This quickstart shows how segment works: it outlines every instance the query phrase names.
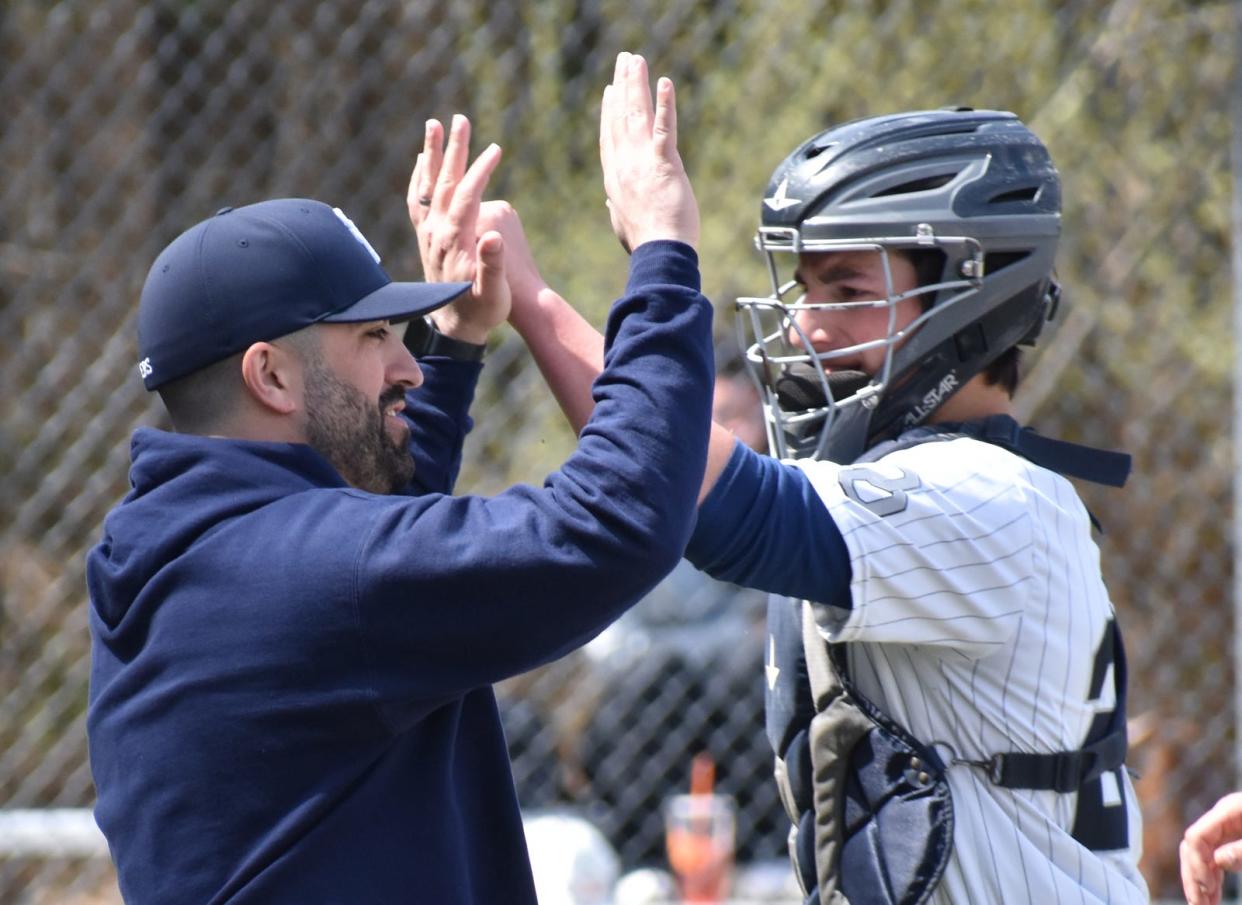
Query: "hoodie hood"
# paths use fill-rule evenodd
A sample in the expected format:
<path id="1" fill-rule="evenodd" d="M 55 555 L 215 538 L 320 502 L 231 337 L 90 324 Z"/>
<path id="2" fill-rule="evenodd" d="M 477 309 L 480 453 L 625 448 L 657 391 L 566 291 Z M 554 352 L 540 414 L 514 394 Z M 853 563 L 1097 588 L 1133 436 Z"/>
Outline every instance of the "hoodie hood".
<path id="1" fill-rule="evenodd" d="M 173 562 L 198 539 L 226 521 L 284 497 L 313 488 L 348 486 L 333 467 L 311 447 L 303 444 L 250 441 L 179 434 L 141 427 L 131 438 L 130 492 L 105 520 L 103 538 L 87 557 L 87 582 L 96 627 L 103 635 L 123 631 L 126 618 L 142 591 L 161 570 Z"/>

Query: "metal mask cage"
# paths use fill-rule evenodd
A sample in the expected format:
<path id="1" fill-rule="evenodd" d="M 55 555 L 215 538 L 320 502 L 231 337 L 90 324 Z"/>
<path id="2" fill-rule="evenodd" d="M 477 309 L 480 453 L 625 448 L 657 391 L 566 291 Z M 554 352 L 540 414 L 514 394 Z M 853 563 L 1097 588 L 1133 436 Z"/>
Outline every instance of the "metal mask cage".
<path id="1" fill-rule="evenodd" d="M 796 228 L 763 227 L 756 236 L 756 245 L 765 254 L 772 290 L 767 297 L 740 297 L 736 300 L 738 341 L 762 397 L 770 452 L 778 458 L 826 458 L 833 428 L 847 415 L 851 423 L 865 425 L 894 379 L 900 381 L 909 364 L 901 364 L 896 352 L 932 319 L 976 294 L 983 281 L 983 248 L 977 240 L 967 237 L 935 237 L 929 226 L 921 223 L 915 236 L 885 237 L 845 240 L 804 238 Z M 860 252 L 877 253 L 884 277 L 884 298 L 831 302 L 808 302 L 796 279 L 781 279 L 777 254 Z M 856 344 L 817 353 L 796 317 L 804 311 L 841 311 L 886 308 L 889 322 L 884 336 Z M 890 252 L 939 250 L 948 262 L 953 262 L 961 277 L 915 287 L 899 294 L 894 287 Z M 825 370 L 835 362 L 876 348 L 884 348 L 883 364 L 860 386 L 857 380 L 833 381 Z M 822 403 L 793 408 L 781 402 L 777 383 L 793 369 L 818 383 Z M 939 299 L 903 328 L 897 326 L 897 305 L 909 298 Z"/>

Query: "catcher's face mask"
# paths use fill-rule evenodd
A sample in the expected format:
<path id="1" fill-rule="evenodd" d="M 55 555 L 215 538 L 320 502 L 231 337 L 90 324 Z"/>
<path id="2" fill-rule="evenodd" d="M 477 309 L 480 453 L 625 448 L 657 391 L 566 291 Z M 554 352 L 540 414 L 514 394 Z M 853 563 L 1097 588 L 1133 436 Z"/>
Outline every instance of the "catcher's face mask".
<path id="1" fill-rule="evenodd" d="M 761 381 L 771 452 L 780 458 L 799 457 L 831 458 L 830 437 L 866 429 L 872 411 L 889 388 L 901 380 L 905 368 L 897 351 L 931 319 L 951 307 L 955 297 L 973 292 L 976 282 L 968 279 L 919 285 L 914 265 L 900 246 L 910 247 L 909 238 L 862 241 L 802 241 L 795 230 L 763 228 L 755 240 L 767 258 L 772 285 L 772 295 L 737 299 L 739 340 Z M 935 309 L 930 300 L 944 290 Z M 970 244 L 966 238 L 948 242 Z"/>

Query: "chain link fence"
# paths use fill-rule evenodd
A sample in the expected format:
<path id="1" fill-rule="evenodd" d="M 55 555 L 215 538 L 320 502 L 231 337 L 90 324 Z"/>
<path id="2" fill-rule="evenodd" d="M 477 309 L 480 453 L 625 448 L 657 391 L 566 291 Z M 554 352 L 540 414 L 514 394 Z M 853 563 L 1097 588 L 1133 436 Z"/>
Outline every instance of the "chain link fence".
<path id="1" fill-rule="evenodd" d="M 1060 268 L 1069 310 L 1033 360 L 1019 400 L 1023 415 L 1048 434 L 1133 452 L 1137 471 L 1126 492 L 1082 490 L 1104 527 L 1105 569 L 1131 648 L 1133 757 L 1147 821 L 1145 868 L 1156 896 L 1176 895 L 1176 844 L 1186 822 L 1237 781 L 1233 767 L 1231 342 L 1228 117 L 1236 61 L 1234 4 L 1172 0 L 810 0 L 796 4 L 773 0 L 367 0 L 360 2 L 177 0 L 0 3 L 0 380 L 0 501 L 0 809 L 89 807 L 93 800 L 83 725 L 89 668 L 83 557 L 126 485 L 129 434 L 136 424 L 167 424 L 137 376 L 134 317 L 140 285 L 154 256 L 178 232 L 219 208 L 287 194 L 315 197 L 342 206 L 382 252 L 396 279 L 419 274 L 404 205 L 405 186 L 426 118 L 465 112 L 475 121 L 476 148 L 493 139 L 506 148 L 492 193 L 517 205 L 546 276 L 598 324 L 624 282 L 625 262 L 608 229 L 596 159 L 596 104 L 618 49 L 638 50 L 679 84 L 681 146 L 703 210 L 704 288 L 718 304 L 721 359 L 732 349 L 731 299 L 767 285 L 751 240 L 767 175 L 793 145 L 833 121 L 892 110 L 960 104 L 1016 110 L 1043 136 L 1064 174 L 1066 213 Z M 499 689 L 523 806 L 577 809 L 603 829 L 627 868 L 662 862 L 660 801 L 687 786 L 692 755 L 706 750 L 717 763 L 717 788 L 737 798 L 742 859 L 781 858 L 785 836 L 762 725 L 762 600 L 701 578 L 683 565 L 655 594 L 587 649 Z M 459 491 L 489 493 L 516 481 L 540 481 L 574 443 L 517 337 L 504 329 L 489 356 Z M 0 902 L 101 904 L 119 901 L 110 865 L 101 858 L 0 851 Z"/>

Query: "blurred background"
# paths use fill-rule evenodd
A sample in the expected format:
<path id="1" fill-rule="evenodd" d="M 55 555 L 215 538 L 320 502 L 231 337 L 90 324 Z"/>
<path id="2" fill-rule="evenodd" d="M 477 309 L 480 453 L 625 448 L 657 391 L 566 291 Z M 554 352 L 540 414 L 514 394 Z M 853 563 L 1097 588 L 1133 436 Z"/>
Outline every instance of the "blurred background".
<path id="1" fill-rule="evenodd" d="M 1238 91 L 1238 3 L 1179 0 L 548 0 L 327 0 L 0 1 L 0 381 L 0 777 L 0 814 L 92 806 L 84 727 L 89 661 L 83 559 L 107 511 L 127 490 L 128 436 L 136 424 L 167 425 L 137 376 L 134 311 L 149 262 L 177 233 L 220 208 L 277 196 L 311 196 L 342 207 L 377 247 L 394 279 L 420 276 L 403 200 L 426 118 L 470 114 L 478 149 L 495 140 L 506 149 L 490 195 L 516 204 L 546 277 L 598 325 L 625 281 L 626 260 L 609 231 L 596 155 L 598 99 L 618 49 L 640 52 L 678 84 L 681 149 L 702 209 L 704 289 L 716 303 L 723 411 L 756 412 L 744 381 L 734 382 L 733 298 L 767 291 L 767 274 L 751 242 L 770 170 L 801 140 L 837 121 L 876 113 L 959 104 L 1016 111 L 1047 143 L 1064 177 L 1063 314 L 1034 357 L 1018 403 L 1025 417 L 1045 433 L 1134 453 L 1136 470 L 1126 491 L 1081 487 L 1103 527 L 1104 567 L 1131 653 L 1131 748 L 1147 823 L 1144 868 L 1156 896 L 1176 896 L 1176 847 L 1185 824 L 1239 782 L 1235 760 L 1231 208 L 1231 106 Z M 605 837 L 621 871 L 664 866 L 662 801 L 689 786 L 691 757 L 706 751 L 716 764 L 716 789 L 736 799 L 739 861 L 780 860 L 786 836 L 762 730 L 762 599 L 680 569 L 646 601 L 586 649 L 499 689 L 523 808 L 585 815 Z M 504 327 L 489 354 L 458 492 L 491 493 L 517 481 L 538 482 L 562 461 L 574 442 L 521 343 Z M 119 902 L 109 861 L 84 846 L 0 834 L 0 903 Z"/>

